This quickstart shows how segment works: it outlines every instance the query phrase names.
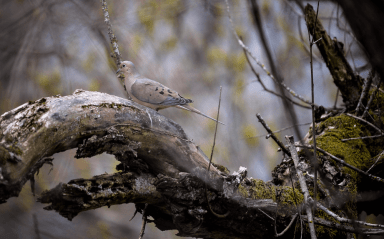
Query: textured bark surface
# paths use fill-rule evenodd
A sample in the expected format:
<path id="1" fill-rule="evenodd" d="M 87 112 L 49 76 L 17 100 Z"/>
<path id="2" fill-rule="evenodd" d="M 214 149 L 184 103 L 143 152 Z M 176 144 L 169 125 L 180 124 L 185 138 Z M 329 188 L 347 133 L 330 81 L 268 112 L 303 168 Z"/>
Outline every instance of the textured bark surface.
<path id="1" fill-rule="evenodd" d="M 384 32 L 382 29 L 382 24 L 384 21 L 384 2 L 375 0 L 365 0 L 363 5 L 359 0 L 332 0 L 338 3 L 342 8 L 354 35 L 365 49 L 368 61 L 372 64 L 373 68 L 378 72 L 382 81 L 384 80 L 384 48 L 382 47 L 384 40 Z"/>
<path id="2" fill-rule="evenodd" d="M 209 180 L 207 176 L 208 159 L 196 145 L 189 140 L 180 126 L 154 111 L 121 98 L 102 93 L 77 90 L 73 95 L 50 97 L 27 103 L 2 115 L 0 119 L 0 201 L 5 203 L 8 198 L 17 196 L 25 183 L 29 180 L 33 181 L 34 174 L 45 163 L 51 163 L 53 154 L 73 148 L 77 148 L 76 158 L 91 157 L 104 152 L 115 155 L 116 159 L 121 162 L 116 168 L 121 172 L 111 175 L 107 174 L 96 176 L 90 179 L 75 179 L 44 192 L 38 196 L 38 201 L 51 204 L 44 209 L 56 211 L 71 221 L 80 212 L 114 204 L 135 203 L 139 211 L 148 203 L 147 214 L 153 217 L 156 225 L 160 230 L 179 229 L 179 235 L 207 238 L 266 238 L 274 235 L 273 218 L 266 215 L 273 215 L 278 206 L 276 202 L 276 189 L 288 197 L 292 197 L 292 190 L 288 187 L 275 187 L 269 183 L 247 179 L 245 168 L 232 175 L 224 174 L 212 165 Z M 291 204 L 280 208 L 283 213 L 279 216 L 277 227 L 281 228 L 288 224 L 292 214 Z M 218 218 L 209 211 L 205 191 L 206 183 L 208 188 L 207 194 L 212 210 L 219 214 L 230 213 L 227 218 Z M 256 185 L 260 192 L 255 191 Z"/>
<path id="3" fill-rule="evenodd" d="M 339 42 L 336 38 L 332 39 L 327 33 L 319 19 L 316 20 L 316 13 L 311 5 L 309 3 L 305 8 L 305 19 L 309 32 L 317 42 L 316 44 L 331 74 L 335 84 L 339 89 L 346 107 L 349 109 L 355 108 L 359 100 L 362 89 L 362 78 L 354 73 L 344 55 L 343 43 Z"/>
<path id="4" fill-rule="evenodd" d="M 152 216 L 153 221 L 160 230 L 178 229 L 178 235 L 203 238 L 273 238 L 276 232 L 282 232 L 296 213 L 302 213 L 303 203 L 303 196 L 296 178 L 296 169 L 289 158 L 285 158 L 281 164 L 273 171 L 274 183 L 248 178 L 246 168 L 240 167 L 239 171 L 228 175 L 225 167 L 218 165 L 211 167 L 211 173 L 207 174 L 208 159 L 196 145 L 190 141 L 179 125 L 152 110 L 118 97 L 102 93 L 77 90 L 73 95 L 43 98 L 34 102 L 29 102 L 0 116 L 0 199 L 3 204 L 10 197 L 17 196 L 25 183 L 29 180 L 33 181 L 34 175 L 43 164 L 53 162 L 51 156 L 55 153 L 77 147 L 76 158 L 91 157 L 105 152 L 113 155 L 120 163 L 117 167 L 118 173 L 98 175 L 88 179 L 74 179 L 67 183 L 62 183 L 38 196 L 38 202 L 49 204 L 45 209 L 55 211 L 70 221 L 81 212 L 115 204 L 135 203 L 137 210 L 141 213 L 147 203 L 146 215 Z M 360 176 L 353 172 L 344 169 L 328 157 L 321 157 L 319 193 L 319 201 L 342 216 L 356 213 L 356 195 L 359 188 Z M 344 115 L 327 118 L 316 125 L 319 144 L 338 155 L 344 155 L 346 161 L 362 169 L 371 163 L 367 161 L 358 162 L 363 154 L 368 158 L 367 149 L 362 141 L 343 143 L 339 139 L 350 135 L 369 134 L 359 122 Z M 353 227 L 344 227 L 319 210 L 314 214 L 318 238 L 328 238 L 331 234 L 340 238 L 348 237 L 343 231 L 353 231 Z M 305 157 L 300 157 L 300 169 L 311 191 L 313 186 L 313 169 Z M 292 238 L 296 227 L 292 226 L 281 238 Z M 325 228 L 319 225 L 327 227 L 339 226 L 340 230 L 336 232 Z M 310 143 L 312 135 L 308 134 L 304 143 Z M 380 152 L 382 147 L 380 142 L 377 148 L 369 149 Z M 217 214 L 229 214 L 225 217 L 216 217 L 213 212 Z M 329 136 L 338 138 L 334 143 Z M 300 217 L 305 223 L 306 217 Z"/>
<path id="5" fill-rule="evenodd" d="M 208 168 L 207 157 L 187 137 L 181 127 L 177 124 L 154 111 L 121 98 L 101 93 L 78 90 L 72 95 L 61 97 L 50 97 L 27 103 L 2 115 L 0 119 L 0 143 L 1 163 L 0 200 L 3 201 L 12 196 L 17 196 L 23 184 L 33 176 L 34 170 L 38 169 L 47 158 L 56 153 L 80 146 L 77 153 L 77 157 L 88 157 L 105 152 L 121 156 L 137 155 L 149 165 L 151 172 L 172 175 L 177 175 L 180 170 L 187 172 L 197 167 Z M 220 172 L 213 167 L 212 172 Z M 83 150 L 85 144 L 88 150 Z"/>

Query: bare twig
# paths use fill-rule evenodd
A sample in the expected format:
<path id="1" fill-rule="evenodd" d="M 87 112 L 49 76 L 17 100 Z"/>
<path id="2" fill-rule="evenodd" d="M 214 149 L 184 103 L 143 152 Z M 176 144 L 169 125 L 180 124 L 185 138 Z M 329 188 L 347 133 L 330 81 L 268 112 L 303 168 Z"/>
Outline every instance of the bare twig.
<path id="1" fill-rule="evenodd" d="M 275 237 L 279 237 L 283 235 L 284 235 L 285 232 L 290 228 L 297 217 L 298 215 L 298 213 L 296 213 L 292 218 L 291 222 L 289 224 L 281 233 L 277 233 L 276 226 L 276 222 L 275 225 Z"/>
<path id="2" fill-rule="evenodd" d="M 312 35 L 312 39 L 309 40 L 310 44 L 310 58 L 311 78 L 311 92 L 312 102 L 311 106 L 312 110 L 312 133 L 313 137 L 314 151 L 313 155 L 312 160 L 311 160 L 314 167 L 314 195 L 315 201 L 313 210 L 316 211 L 317 188 L 317 175 L 318 163 L 316 155 L 316 130 L 315 115 L 314 94 L 314 90 L 313 69 L 313 59 L 312 55 L 313 51 L 313 45 L 315 44 L 314 33 L 313 31 Z M 317 11 L 316 15 L 315 26 L 313 30 L 315 32 L 318 15 L 319 7 L 319 0 L 318 2 Z M 308 33 L 309 39 L 311 35 L 308 29 Z M 321 38 L 316 40 L 316 42 L 321 39 Z"/>
<path id="3" fill-rule="evenodd" d="M 308 29 L 310 33 L 314 35 L 314 39 L 322 39 L 316 43 L 316 44 L 334 80 L 334 82 L 339 89 L 348 109 L 356 107 L 360 97 L 361 91 L 362 86 L 359 80 L 359 76 L 355 75 L 354 71 L 346 59 L 343 52 L 337 39 L 331 39 L 327 32 L 324 28 L 321 22 L 316 17 L 316 13 L 311 5 L 307 4 L 305 8 L 305 18 Z"/>
<path id="4" fill-rule="evenodd" d="M 257 113 L 256 116 L 257 117 L 259 121 L 267 131 L 269 134 L 278 145 L 283 151 L 286 154 L 290 156 L 291 156 L 291 153 L 286 149 L 284 145 L 275 135 L 271 130 L 267 124 L 265 122 L 259 113 Z"/>
<path id="5" fill-rule="evenodd" d="M 342 142 L 344 142 L 352 140 L 368 139 L 378 138 L 380 137 L 384 137 L 384 134 L 380 134 L 382 135 L 367 136 L 366 136 L 355 138 L 341 139 Z"/>
<path id="6" fill-rule="evenodd" d="M 302 224 L 301 211 L 299 207 L 299 202 L 298 204 L 297 196 L 295 190 L 296 190 L 294 184 L 292 176 L 292 172 L 290 171 L 289 175 L 291 180 L 291 184 L 293 191 L 294 198 L 295 202 L 295 205 L 297 209 L 297 213 L 298 211 L 301 227 L 302 227 Z M 301 234 L 302 232 L 302 228 L 301 229 Z"/>
<path id="7" fill-rule="evenodd" d="M 220 92 L 218 108 L 217 116 L 216 121 L 215 131 L 214 135 L 214 139 L 211 152 L 210 159 L 207 171 L 209 172 L 207 174 L 209 178 L 210 165 L 211 166 L 214 150 L 216 138 L 217 130 L 218 126 L 221 100 L 222 87 L 220 85 Z M 214 214 L 216 217 L 220 218 L 224 218 L 229 215 L 230 212 L 228 211 L 224 214 L 219 214 L 214 212 L 210 205 L 207 194 L 207 186 L 205 183 L 205 195 L 209 209 L 213 215 Z"/>
<path id="8" fill-rule="evenodd" d="M 362 102 L 365 98 L 368 93 L 369 90 L 371 86 L 373 78 L 374 78 L 375 72 L 372 70 L 367 78 L 367 80 L 365 82 L 363 90 L 360 96 L 360 98 L 355 110 L 356 112 L 356 116 L 360 116 L 359 115 L 364 107 L 362 107 Z"/>
<path id="9" fill-rule="evenodd" d="M 235 29 L 234 30 L 234 25 L 231 17 L 229 7 L 228 0 L 226 0 L 226 3 L 228 16 L 231 26 L 233 33 L 237 40 L 239 44 L 251 57 L 263 70 L 276 84 L 280 85 L 293 96 L 298 99 L 311 106 L 311 102 L 305 99 L 287 86 L 285 83 L 281 82 L 278 81 L 271 72 L 266 69 L 265 65 L 258 60 L 252 53 L 249 49 L 243 42 L 238 35 Z"/>
<path id="10" fill-rule="evenodd" d="M 316 218 L 313 218 L 314 223 L 331 228 L 333 228 L 344 231 L 356 233 L 369 235 L 380 234 L 384 234 L 384 230 L 378 229 L 368 229 L 362 228 L 356 229 L 351 226 L 339 224 L 340 223 L 336 223 L 325 220 L 324 219 L 315 217 Z M 306 216 L 302 216 L 304 220 L 309 221 L 308 217 Z"/>
<path id="11" fill-rule="evenodd" d="M 312 123 L 304 123 L 302 124 L 298 124 L 283 128 L 272 132 L 273 133 L 278 133 L 294 127 L 301 126 L 303 126 L 311 124 Z M 250 137 L 246 137 L 249 138 L 256 138 L 265 136 L 269 136 L 269 134 L 261 134 L 263 135 L 258 135 Z"/>
<path id="12" fill-rule="evenodd" d="M 363 119 L 351 114 L 347 113 L 345 113 L 346 115 L 361 121 L 367 124 L 372 127 L 377 131 L 382 134 L 383 134 L 383 131 L 382 130 L 371 123 Z"/>
<path id="13" fill-rule="evenodd" d="M 144 235 L 145 228 L 147 221 L 146 208 L 147 210 L 148 203 L 146 203 L 144 208 L 143 210 L 142 221 L 142 225 L 140 233 L 139 239 L 142 239 Z"/>
<path id="14" fill-rule="evenodd" d="M 276 220 L 262 210 L 258 208 L 257 207 L 258 210 L 270 219 L 274 221 Z"/>
<path id="15" fill-rule="evenodd" d="M 310 197 L 308 189 L 306 184 L 305 179 L 302 173 L 299 169 L 299 158 L 295 147 L 294 144 L 293 136 L 285 136 L 287 144 L 289 145 L 289 147 L 291 154 L 296 170 L 298 176 L 301 189 L 304 195 L 304 200 L 306 212 L 308 219 L 308 223 L 310 231 L 311 238 L 313 239 L 317 238 L 315 229 L 313 221 L 313 217 L 312 213 L 311 208 L 308 203 L 308 198 Z"/>
<path id="16" fill-rule="evenodd" d="M 294 6 L 289 2 L 291 1 L 285 0 L 284 1 L 291 9 L 299 18 L 303 18 L 304 16 L 305 15 L 301 13 L 296 10 Z"/>
<path id="17" fill-rule="evenodd" d="M 320 203 L 318 201 L 317 204 L 318 208 L 322 210 L 326 213 L 340 222 L 343 223 L 357 224 L 365 226 L 373 227 L 384 228 L 384 225 L 379 224 L 375 224 L 369 223 L 362 221 L 354 220 L 341 217 L 335 213 L 331 211 Z M 312 197 L 311 199 L 310 197 L 309 200 L 312 204 L 313 200 Z"/>
<path id="18" fill-rule="evenodd" d="M 381 178 L 371 174 L 365 172 L 345 162 L 344 160 L 340 159 L 326 151 L 318 147 L 317 146 L 317 150 L 324 154 L 329 156 L 330 157 L 334 160 L 342 164 L 347 167 L 356 171 L 374 180 L 379 182 L 384 183 L 384 179 Z M 295 145 L 298 147 L 310 149 L 314 149 L 312 145 L 308 146 L 300 145 Z"/>
<path id="19" fill-rule="evenodd" d="M 371 95 L 366 107 L 363 114 L 361 118 L 365 118 L 365 117 L 368 112 L 370 106 L 373 101 L 374 96 L 375 97 L 377 90 L 378 89 L 379 89 L 381 82 L 381 80 L 378 84 L 378 85 L 374 90 Z"/>
<path id="20" fill-rule="evenodd" d="M 261 79 L 260 75 L 257 73 L 250 61 L 246 50 L 243 48 L 244 53 L 246 57 L 248 63 L 252 71 L 257 78 L 257 80 L 261 85 L 265 91 L 281 98 L 284 99 L 288 100 L 291 103 L 300 107 L 306 108 L 307 109 L 311 109 L 311 107 L 309 106 L 300 104 L 294 101 L 288 97 L 284 96 L 281 95 L 271 90 L 270 90 L 266 87 Z M 241 40 L 241 37 L 240 38 Z"/>
<path id="21" fill-rule="evenodd" d="M 340 91 L 338 87 L 337 90 L 335 101 L 333 109 L 334 108 L 336 108 L 339 94 L 339 90 Z"/>
<path id="22" fill-rule="evenodd" d="M 107 0 L 101 0 L 102 5 L 102 9 L 104 13 L 104 21 L 106 24 L 108 28 L 108 33 L 113 50 L 114 55 L 113 56 L 117 65 L 120 65 L 121 59 L 122 58 L 118 48 L 117 39 L 113 32 L 112 28 L 112 24 L 111 24 L 108 11 L 108 7 L 106 1 Z"/>
<path id="23" fill-rule="evenodd" d="M 138 211 L 137 208 L 136 209 L 133 215 L 129 221 L 133 220 L 133 219 L 136 215 Z"/>
<path id="24" fill-rule="evenodd" d="M 379 86 L 372 85 L 372 87 L 376 88 L 377 89 L 381 92 L 384 93 L 384 90 L 380 88 L 379 87 Z"/>
<path id="25" fill-rule="evenodd" d="M 252 13 L 254 20 L 254 24 L 256 27 L 256 31 L 260 37 L 260 39 L 267 57 L 268 62 L 271 69 L 271 74 L 275 76 L 276 76 L 277 81 L 281 82 L 282 81 L 281 77 L 279 77 L 276 65 L 272 55 L 267 37 L 264 29 L 261 15 L 262 15 L 256 0 L 248 0 L 251 4 L 250 9 Z"/>
<path id="26" fill-rule="evenodd" d="M 376 156 L 377 158 L 373 165 L 365 172 L 367 173 L 374 167 L 381 158 L 381 157 L 384 153 L 384 151 L 383 151 L 378 155 Z"/>
<path id="27" fill-rule="evenodd" d="M 221 98 L 222 88 L 220 85 L 220 91 L 219 100 L 217 116 L 215 128 L 214 138 L 211 152 L 209 165 L 208 168 L 208 174 L 209 172 L 213 156 L 215 144 L 217 131 L 218 126 L 218 122 L 220 110 Z"/>

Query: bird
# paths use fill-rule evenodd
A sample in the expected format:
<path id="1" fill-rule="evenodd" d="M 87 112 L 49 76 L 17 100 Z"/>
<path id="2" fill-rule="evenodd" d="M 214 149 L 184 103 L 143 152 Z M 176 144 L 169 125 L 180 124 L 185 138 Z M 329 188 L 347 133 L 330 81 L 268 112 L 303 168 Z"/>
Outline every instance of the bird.
<path id="1" fill-rule="evenodd" d="M 204 114 L 190 105 L 188 104 L 193 103 L 193 100 L 184 98 L 176 91 L 167 87 L 160 83 L 156 81 L 141 76 L 131 61 L 122 61 L 116 73 L 123 83 L 125 90 L 132 99 L 135 102 L 155 110 L 158 111 L 170 107 L 174 107 L 193 112 L 203 116 L 224 125 L 225 124 L 221 122 Z"/>

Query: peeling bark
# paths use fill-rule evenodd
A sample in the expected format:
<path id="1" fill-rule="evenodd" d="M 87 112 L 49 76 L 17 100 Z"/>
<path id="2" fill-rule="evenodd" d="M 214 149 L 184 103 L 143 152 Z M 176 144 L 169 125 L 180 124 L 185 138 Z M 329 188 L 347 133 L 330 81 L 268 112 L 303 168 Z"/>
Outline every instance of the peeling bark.
<path id="1" fill-rule="evenodd" d="M 33 167 L 46 158 L 56 153 L 78 147 L 77 157 L 89 157 L 105 152 L 114 154 L 121 157 L 126 156 L 138 156 L 148 164 L 151 172 L 176 176 L 180 170 L 187 172 L 197 167 L 208 168 L 207 157 L 200 151 L 198 147 L 189 140 L 181 127 L 177 124 L 154 111 L 121 98 L 101 93 L 78 90 L 72 95 L 61 97 L 50 97 L 27 103 L 2 115 L 0 119 L 0 149 L 1 163 L 0 199 L 3 203 L 8 197 L 17 196 L 25 182 L 33 176 Z M 217 169 L 213 168 L 213 172 L 220 173 Z M 86 144 L 88 150 L 83 150 Z"/>
<path id="2" fill-rule="evenodd" d="M 336 38 L 332 39 L 327 33 L 318 17 L 316 20 L 316 13 L 311 5 L 307 4 L 305 8 L 305 19 L 309 33 L 314 37 L 317 46 L 331 74 L 335 84 L 339 89 L 342 95 L 343 101 L 348 109 L 355 108 L 359 100 L 362 89 L 362 85 L 363 79 L 359 75 L 355 75 L 344 55 L 343 43 L 336 40 Z"/>
<path id="3" fill-rule="evenodd" d="M 77 147 L 76 157 L 89 157 L 106 152 L 113 155 L 121 162 L 116 168 L 122 172 L 111 175 L 106 174 L 87 179 L 76 179 L 66 183 L 61 183 L 53 189 L 44 191 L 37 199 L 42 203 L 50 203 L 45 209 L 54 210 L 70 220 L 83 211 L 95 209 L 104 206 L 126 203 L 135 203 L 139 211 L 148 203 L 146 213 L 154 218 L 154 222 L 160 230 L 179 229 L 179 236 L 189 236 L 207 238 L 266 238 L 274 235 L 273 218 L 265 215 L 273 215 L 277 208 L 275 190 L 285 191 L 288 195 L 291 189 L 283 186 L 277 188 L 271 184 L 245 179 L 246 171 L 232 175 L 226 175 L 213 166 L 208 178 L 206 171 L 208 164 L 208 159 L 196 145 L 190 141 L 180 126 L 154 111 L 125 99 L 102 93 L 77 90 L 73 95 L 50 97 L 27 103 L 2 115 L 0 119 L 0 201 L 5 203 L 8 198 L 17 196 L 25 183 L 29 180 L 33 181 L 33 176 L 44 163 L 51 163 L 53 154 Z M 290 205 L 284 207 L 277 223 L 279 228 L 288 224 L 291 217 Z M 205 184 L 208 184 L 208 199 L 213 210 L 218 213 L 231 212 L 227 218 L 216 218 L 208 209 L 205 194 Z M 267 194 L 257 195 L 252 189 L 257 183 L 261 190 L 268 190 Z"/>
<path id="4" fill-rule="evenodd" d="M 67 183 L 62 183 L 38 196 L 38 202 L 49 204 L 45 209 L 55 211 L 70 221 L 81 212 L 118 204 L 135 203 L 137 209 L 140 213 L 147 204 L 146 215 L 151 216 L 156 226 L 161 230 L 178 229 L 178 235 L 203 238 L 270 238 L 283 231 L 296 213 L 302 213 L 303 199 L 296 177 L 289 175 L 295 171 L 289 158 L 284 159 L 281 165 L 277 166 L 273 173 L 274 183 L 248 178 L 246 168 L 240 167 L 239 171 L 229 175 L 225 167 L 216 164 L 207 175 L 208 159 L 196 145 L 190 141 L 180 126 L 154 111 L 125 99 L 101 93 L 78 90 L 72 95 L 43 98 L 34 102 L 29 102 L 0 116 L 0 199 L 3 204 L 8 198 L 17 196 L 25 183 L 29 180 L 33 183 L 34 174 L 46 163 L 52 163 L 52 154 L 77 147 L 76 158 L 91 157 L 104 152 L 114 155 L 120 163 L 117 167 L 118 173 L 95 176 L 89 179 L 74 179 Z M 347 191 L 351 181 L 348 170 L 341 174 L 342 169 L 324 155 L 321 166 L 320 202 L 336 211 L 344 207 L 340 200 L 345 190 L 345 197 L 351 195 Z M 326 238 L 335 233 L 317 226 L 333 227 L 334 222 L 329 217 L 319 218 L 322 214 L 318 211 L 314 217 L 318 238 Z M 359 125 L 354 121 L 340 116 L 325 124 L 320 122 L 319 138 L 333 128 L 327 125 L 332 125 L 342 120 L 347 127 Z M 305 158 L 301 157 L 298 170 L 302 170 L 310 189 L 313 185 L 312 168 Z M 281 238 L 292 238 L 295 229 L 292 225 Z M 209 206 L 217 214 L 230 214 L 223 218 L 218 218 L 210 211 Z M 345 212 L 354 212 L 354 207 L 348 207 Z M 344 228 L 337 224 L 342 230 L 351 231 L 349 226 Z M 338 231 L 337 236 L 344 236 L 343 231 Z M 309 142 L 311 135 L 307 135 L 305 142 Z M 342 211 L 338 211 L 339 215 L 346 216 Z"/>

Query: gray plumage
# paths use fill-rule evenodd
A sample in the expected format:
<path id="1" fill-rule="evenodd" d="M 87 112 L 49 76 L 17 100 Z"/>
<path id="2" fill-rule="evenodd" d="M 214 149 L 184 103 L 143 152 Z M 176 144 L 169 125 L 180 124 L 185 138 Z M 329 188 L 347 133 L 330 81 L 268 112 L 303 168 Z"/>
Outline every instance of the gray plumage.
<path id="1" fill-rule="evenodd" d="M 127 92 L 133 101 L 158 111 L 169 107 L 175 107 L 187 110 L 199 114 L 212 120 L 216 121 L 216 120 L 202 113 L 188 104 L 194 102 L 190 99 L 187 99 L 183 97 L 177 92 L 157 82 L 141 76 L 136 69 L 133 63 L 129 61 L 122 61 L 119 68 L 116 73 L 120 73 L 119 77 L 123 80 L 124 85 Z M 218 121 L 219 123 L 223 124 L 222 122 Z"/>

